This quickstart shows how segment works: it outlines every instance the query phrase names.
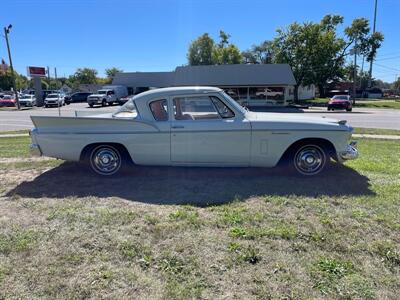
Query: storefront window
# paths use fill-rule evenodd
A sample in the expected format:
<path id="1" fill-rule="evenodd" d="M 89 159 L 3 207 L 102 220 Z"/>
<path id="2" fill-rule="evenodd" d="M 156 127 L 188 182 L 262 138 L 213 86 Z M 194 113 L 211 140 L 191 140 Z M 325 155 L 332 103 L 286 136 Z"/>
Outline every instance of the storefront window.
<path id="1" fill-rule="evenodd" d="M 232 98 L 237 101 L 239 100 L 239 93 L 237 88 L 225 88 L 222 90 L 224 90 L 226 94 L 227 94 Z"/>
<path id="2" fill-rule="evenodd" d="M 238 87 L 224 88 L 224 91 L 231 97 L 238 102 L 243 105 L 253 106 L 262 105 L 284 105 L 284 97 L 285 87 L 271 87 L 263 86 L 261 87 Z"/>

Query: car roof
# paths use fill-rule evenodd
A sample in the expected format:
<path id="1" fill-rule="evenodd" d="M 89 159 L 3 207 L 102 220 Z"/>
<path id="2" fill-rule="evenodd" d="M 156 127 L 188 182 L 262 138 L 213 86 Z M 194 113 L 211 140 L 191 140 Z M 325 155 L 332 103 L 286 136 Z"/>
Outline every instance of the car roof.
<path id="1" fill-rule="evenodd" d="M 214 87 L 196 86 L 186 86 L 184 87 L 171 87 L 154 89 L 138 94 L 136 99 L 138 99 L 142 97 L 152 96 L 156 96 L 160 95 L 167 96 L 174 95 L 189 94 L 217 92 L 223 91 L 219 88 Z"/>

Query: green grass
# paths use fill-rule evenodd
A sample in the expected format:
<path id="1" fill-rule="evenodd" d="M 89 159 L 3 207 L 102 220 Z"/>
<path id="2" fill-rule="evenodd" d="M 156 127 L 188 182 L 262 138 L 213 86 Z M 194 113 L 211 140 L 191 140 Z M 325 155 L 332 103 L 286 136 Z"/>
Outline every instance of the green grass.
<path id="1" fill-rule="evenodd" d="M 75 299 L 81 298 L 190 299 L 198 298 L 213 299 L 229 298 L 246 299 L 397 299 L 400 282 L 400 141 L 359 139 L 360 158 L 340 166 L 334 165 L 327 174 L 312 178 L 291 177 L 265 170 L 154 168 L 140 168 L 121 177 L 103 179 L 82 171 L 82 166 L 55 160 L 45 161 L 0 163 L 0 299 L 23 298 Z M 19 157 L 26 160 L 29 138 L 0 138 L 2 161 Z M 372 130 L 374 134 L 384 132 Z"/>
<path id="2" fill-rule="evenodd" d="M 6 138 L 0 138 L 0 158 L 21 157 L 28 157 L 29 155 L 29 147 L 30 141 L 29 137 L 8 137 Z"/>
<path id="3" fill-rule="evenodd" d="M 0 137 L 1 135 L 14 134 L 28 134 L 29 132 L 29 130 L 15 130 L 11 131 L 0 131 Z"/>
<path id="4" fill-rule="evenodd" d="M 354 133 L 357 134 L 365 134 L 382 135 L 400 135 L 400 130 L 387 129 L 371 128 L 354 128 Z"/>
<path id="5" fill-rule="evenodd" d="M 400 109 L 400 101 L 384 101 L 370 102 L 366 102 L 364 103 L 360 101 L 356 103 L 356 107 L 367 108 L 379 108 L 396 109 Z"/>

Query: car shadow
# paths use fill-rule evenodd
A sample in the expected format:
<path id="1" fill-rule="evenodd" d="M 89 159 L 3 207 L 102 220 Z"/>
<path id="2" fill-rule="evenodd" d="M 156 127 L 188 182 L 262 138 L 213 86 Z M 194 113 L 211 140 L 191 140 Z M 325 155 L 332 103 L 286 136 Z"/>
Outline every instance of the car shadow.
<path id="1" fill-rule="evenodd" d="M 188 204 L 201 206 L 226 203 L 237 200 L 245 200 L 251 197 L 276 196 L 305 196 L 309 197 L 374 195 L 374 192 L 370 190 L 369 179 L 350 168 L 335 163 L 328 172 L 313 178 L 296 177 L 287 175 L 282 169 L 276 168 L 271 169 L 263 168 L 195 168 L 173 167 L 143 167 L 137 166 L 125 174 L 112 178 L 106 178 L 94 175 L 80 164 L 66 162 L 59 166 L 45 172 L 38 176 L 32 181 L 23 182 L 7 193 L 7 196 L 17 195 L 23 197 L 36 198 L 49 197 L 61 199 L 67 197 L 118 197 L 128 200 L 156 204 Z"/>

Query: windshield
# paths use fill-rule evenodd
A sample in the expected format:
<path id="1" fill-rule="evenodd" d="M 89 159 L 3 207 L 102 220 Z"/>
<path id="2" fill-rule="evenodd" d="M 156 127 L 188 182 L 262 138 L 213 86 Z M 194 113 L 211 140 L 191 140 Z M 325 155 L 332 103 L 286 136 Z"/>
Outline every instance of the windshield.
<path id="1" fill-rule="evenodd" d="M 348 100 L 348 96 L 342 95 L 337 95 L 339 96 L 334 96 L 333 99 L 336 100 Z"/>
<path id="2" fill-rule="evenodd" d="M 57 98 L 60 96 L 57 94 L 50 94 L 46 97 L 49 98 Z"/>
<path id="3" fill-rule="evenodd" d="M 105 94 L 108 92 L 105 90 L 100 90 L 99 89 L 98 94 Z"/>
<path id="4" fill-rule="evenodd" d="M 20 99 L 30 99 L 33 97 L 30 95 L 24 95 L 20 96 Z"/>
<path id="5" fill-rule="evenodd" d="M 244 114 L 246 113 L 247 109 L 243 107 L 234 100 L 233 98 L 223 91 L 223 92 L 220 93 L 226 98 L 224 99 L 227 99 L 231 105 L 235 107 L 235 109 L 236 109 Z"/>
<path id="6" fill-rule="evenodd" d="M 138 113 L 136 107 L 135 102 L 131 99 L 118 109 L 116 113 L 113 114 L 113 117 L 126 118 L 134 118 L 138 116 Z"/>

